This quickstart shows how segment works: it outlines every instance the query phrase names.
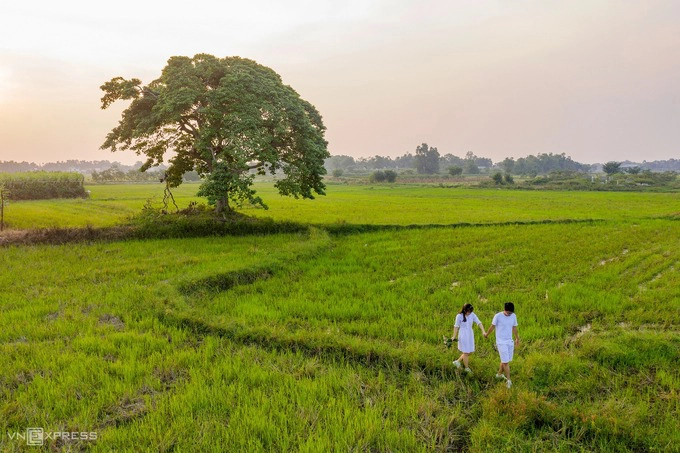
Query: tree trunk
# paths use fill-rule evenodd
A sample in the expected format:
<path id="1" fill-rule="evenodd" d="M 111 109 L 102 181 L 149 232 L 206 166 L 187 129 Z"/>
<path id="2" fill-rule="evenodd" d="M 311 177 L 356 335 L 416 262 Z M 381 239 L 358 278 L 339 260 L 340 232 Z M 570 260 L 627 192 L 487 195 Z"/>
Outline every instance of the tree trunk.
<path id="1" fill-rule="evenodd" d="M 229 197 L 225 196 L 216 201 L 215 213 L 219 215 L 224 215 L 228 214 L 231 210 L 230 206 L 229 205 L 228 198 Z"/>

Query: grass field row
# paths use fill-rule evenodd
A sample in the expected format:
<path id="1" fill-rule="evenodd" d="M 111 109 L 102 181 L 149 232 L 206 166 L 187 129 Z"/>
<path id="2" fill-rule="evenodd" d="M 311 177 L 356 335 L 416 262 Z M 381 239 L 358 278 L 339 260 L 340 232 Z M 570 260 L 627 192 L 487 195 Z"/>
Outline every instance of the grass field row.
<path id="1" fill-rule="evenodd" d="M 423 187 L 403 185 L 350 186 L 338 185 L 329 186 L 328 195 L 311 200 L 296 200 L 278 195 L 270 184 L 257 184 L 256 188 L 270 209 L 245 207 L 240 211 L 251 216 L 315 224 L 372 224 L 395 225 L 425 224 L 491 223 L 572 219 L 576 220 L 591 219 L 625 220 L 676 215 L 680 212 L 679 195 L 672 193 L 615 193 L 581 192 L 533 191 L 524 192 L 489 189 Z M 90 199 L 31 201 L 12 202 L 5 210 L 5 223 L 15 229 L 59 227 L 109 226 L 119 224 L 140 211 L 147 202 L 162 208 L 164 186 L 160 184 L 113 184 L 86 186 L 90 191 Z M 206 200 L 195 197 L 199 185 L 186 183 L 174 190 L 174 196 L 180 209 L 186 208 L 191 201 L 202 202 Z"/>

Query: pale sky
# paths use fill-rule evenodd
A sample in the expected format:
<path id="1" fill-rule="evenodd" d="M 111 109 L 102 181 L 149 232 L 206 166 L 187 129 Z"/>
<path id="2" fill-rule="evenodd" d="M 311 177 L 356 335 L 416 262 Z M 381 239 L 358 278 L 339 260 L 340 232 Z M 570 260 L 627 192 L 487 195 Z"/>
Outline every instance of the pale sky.
<path id="1" fill-rule="evenodd" d="M 131 162 L 142 159 L 131 152 L 99 151 L 108 131 L 115 127 L 126 104 L 121 102 L 101 111 L 99 85 L 117 76 L 140 79 L 146 84 L 158 77 L 170 56 L 207 53 L 220 57 L 241 55 L 271 68 L 324 115 L 330 154 L 358 156 L 402 156 L 424 142 L 440 151 L 463 157 L 468 150 L 496 161 L 541 153 L 563 153 L 582 163 L 630 160 L 639 162 L 680 158 L 680 0 L 325 0 L 175 1 L 118 0 L 112 3 L 70 0 L 0 0 L 0 160 L 44 162 L 73 159 Z"/>

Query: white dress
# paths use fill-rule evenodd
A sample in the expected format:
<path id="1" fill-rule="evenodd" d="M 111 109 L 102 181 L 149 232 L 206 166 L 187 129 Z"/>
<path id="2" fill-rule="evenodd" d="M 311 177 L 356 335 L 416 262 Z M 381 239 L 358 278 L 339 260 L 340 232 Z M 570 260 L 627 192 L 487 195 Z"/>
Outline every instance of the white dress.
<path id="1" fill-rule="evenodd" d="M 481 322 L 474 312 L 466 316 L 466 322 L 463 321 L 463 314 L 459 313 L 456 317 L 454 327 L 459 327 L 458 338 L 458 349 L 464 353 L 471 353 L 475 351 L 475 345 L 473 328 L 473 324 L 481 324 Z"/>

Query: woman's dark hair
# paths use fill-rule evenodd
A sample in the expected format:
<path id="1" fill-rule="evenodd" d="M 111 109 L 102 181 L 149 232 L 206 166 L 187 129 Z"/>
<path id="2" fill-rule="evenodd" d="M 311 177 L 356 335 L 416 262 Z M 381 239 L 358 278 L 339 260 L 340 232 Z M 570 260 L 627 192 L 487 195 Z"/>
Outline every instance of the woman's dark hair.
<path id="1" fill-rule="evenodd" d="M 466 313 L 471 312 L 472 312 L 474 308 L 473 307 L 471 304 L 467 303 L 463 305 L 463 306 L 460 313 L 463 315 L 463 322 L 466 322 Z"/>

